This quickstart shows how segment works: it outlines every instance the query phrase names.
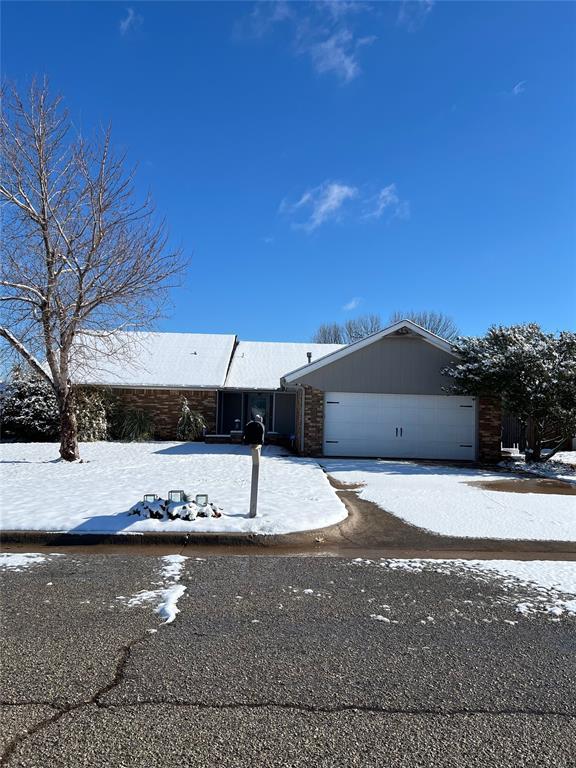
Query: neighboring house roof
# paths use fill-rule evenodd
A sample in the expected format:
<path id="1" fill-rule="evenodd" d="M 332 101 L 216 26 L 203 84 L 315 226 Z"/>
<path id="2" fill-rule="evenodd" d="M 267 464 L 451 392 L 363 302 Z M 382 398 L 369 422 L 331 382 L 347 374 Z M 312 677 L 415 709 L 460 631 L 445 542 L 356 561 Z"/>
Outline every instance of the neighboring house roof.
<path id="1" fill-rule="evenodd" d="M 131 387 L 218 388 L 223 386 L 236 339 L 235 335 L 222 334 L 167 333 L 147 332 L 126 332 L 110 337 L 90 337 L 90 365 L 85 371 L 79 370 L 74 377 L 76 383 Z M 110 358 L 105 354 L 109 344 L 126 351 L 125 356 Z"/>
<path id="2" fill-rule="evenodd" d="M 343 345 L 329 344 L 240 341 L 235 351 L 225 384 L 225 388 L 248 389 L 279 389 L 281 385 L 281 378 L 289 371 L 308 362 L 307 353 L 311 353 L 313 361 L 341 349 Z"/>
<path id="3" fill-rule="evenodd" d="M 357 342 L 341 347 L 335 351 L 309 364 L 305 364 L 285 374 L 282 380 L 287 384 L 294 383 L 303 375 L 310 373 L 345 357 L 388 336 L 399 333 L 404 329 L 408 332 L 418 335 L 431 344 L 447 352 L 451 352 L 452 348 L 449 342 L 410 320 L 402 320 L 372 334 Z"/>

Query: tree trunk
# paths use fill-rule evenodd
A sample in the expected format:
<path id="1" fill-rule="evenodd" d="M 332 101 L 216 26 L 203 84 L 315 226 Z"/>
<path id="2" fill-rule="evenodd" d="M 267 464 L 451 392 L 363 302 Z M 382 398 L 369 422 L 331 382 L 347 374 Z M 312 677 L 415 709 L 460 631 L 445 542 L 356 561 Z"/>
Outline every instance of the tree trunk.
<path id="1" fill-rule="evenodd" d="M 526 425 L 526 435 L 527 447 L 525 452 L 525 456 L 527 461 L 539 462 L 542 459 L 541 454 L 542 443 L 540 426 L 534 417 L 528 417 Z"/>
<path id="2" fill-rule="evenodd" d="M 73 389 L 68 386 L 62 398 L 59 398 L 60 402 L 60 455 L 63 460 L 68 461 L 75 461 L 80 458 L 78 442 L 77 420 L 75 410 L 75 394 Z"/>

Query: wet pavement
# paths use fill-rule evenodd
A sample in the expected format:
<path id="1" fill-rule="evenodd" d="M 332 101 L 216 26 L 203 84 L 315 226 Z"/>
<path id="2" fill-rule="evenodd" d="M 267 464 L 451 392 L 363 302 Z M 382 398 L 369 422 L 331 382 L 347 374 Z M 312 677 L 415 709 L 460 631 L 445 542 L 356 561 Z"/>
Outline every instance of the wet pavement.
<path id="1" fill-rule="evenodd" d="M 531 493 L 551 495 L 572 495 L 576 496 L 576 485 L 558 480 L 542 478 L 503 478 L 505 479 L 471 481 L 467 482 L 467 485 L 485 490 L 512 493 Z"/>

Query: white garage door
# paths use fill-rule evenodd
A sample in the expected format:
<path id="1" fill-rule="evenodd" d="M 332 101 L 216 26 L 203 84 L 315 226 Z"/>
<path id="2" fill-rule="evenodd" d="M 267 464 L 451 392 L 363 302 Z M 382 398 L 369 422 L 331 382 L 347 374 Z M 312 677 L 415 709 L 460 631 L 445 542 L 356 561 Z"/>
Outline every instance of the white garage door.
<path id="1" fill-rule="evenodd" d="M 475 398 L 453 396 L 396 395 L 330 392 L 325 395 L 324 455 L 405 458 L 455 459 L 475 460 L 476 408 Z"/>

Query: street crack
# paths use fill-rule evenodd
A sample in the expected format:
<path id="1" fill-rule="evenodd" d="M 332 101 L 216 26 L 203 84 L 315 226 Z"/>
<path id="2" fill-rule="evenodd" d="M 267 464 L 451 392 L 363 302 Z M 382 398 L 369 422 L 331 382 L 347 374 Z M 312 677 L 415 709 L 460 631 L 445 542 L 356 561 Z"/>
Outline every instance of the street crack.
<path id="1" fill-rule="evenodd" d="M 562 717 L 568 719 L 576 719 L 576 712 L 572 713 L 566 711 L 522 708 L 505 708 L 501 709 L 479 708 L 444 708 L 384 707 L 375 705 L 347 704 L 328 706 L 322 706 L 310 704 L 286 703 L 280 703 L 272 701 L 256 702 L 208 703 L 196 700 L 175 701 L 158 698 L 143 699 L 139 698 L 137 702 L 102 702 L 98 705 L 104 709 L 119 709 L 132 707 L 153 706 L 172 707 L 177 708 L 192 707 L 200 709 L 215 710 L 266 709 L 271 708 L 294 711 L 312 714 L 336 714 L 348 712 L 371 713 L 375 714 L 416 716 L 423 715 L 438 716 L 442 717 L 475 715 L 504 716 L 522 715 L 527 716 L 549 716 Z"/>
<path id="2" fill-rule="evenodd" d="M 126 666 L 131 654 L 133 647 L 145 640 L 150 639 L 151 635 L 145 633 L 121 647 L 120 654 L 115 666 L 114 674 L 111 680 L 95 692 L 90 698 L 71 704 L 60 705 L 53 702 L 46 704 L 56 710 L 53 714 L 40 720 L 25 730 L 17 734 L 7 745 L 0 756 L 0 761 L 4 766 L 8 763 L 19 745 L 23 743 L 40 731 L 56 723 L 67 714 L 94 705 L 102 708 L 101 698 L 123 682 Z"/>

